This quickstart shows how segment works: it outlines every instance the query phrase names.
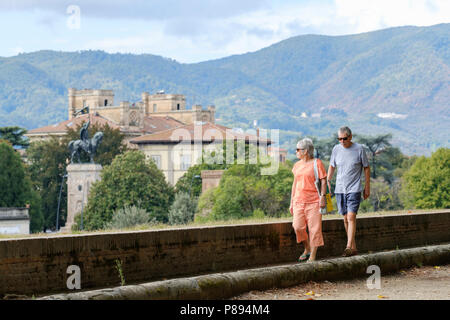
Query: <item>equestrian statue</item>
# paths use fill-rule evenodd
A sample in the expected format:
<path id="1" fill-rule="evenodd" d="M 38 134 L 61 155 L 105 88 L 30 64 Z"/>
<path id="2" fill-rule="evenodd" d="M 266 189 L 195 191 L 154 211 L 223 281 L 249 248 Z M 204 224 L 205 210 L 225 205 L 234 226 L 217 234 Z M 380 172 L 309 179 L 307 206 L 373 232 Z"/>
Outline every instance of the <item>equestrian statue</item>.
<path id="1" fill-rule="evenodd" d="M 95 156 L 97 149 L 101 142 L 103 138 L 103 132 L 100 131 L 94 134 L 93 138 L 89 139 L 88 129 L 90 122 L 90 121 L 84 123 L 80 131 L 80 140 L 74 140 L 70 141 L 68 147 L 70 151 L 71 159 L 71 163 L 75 163 L 73 162 L 75 155 L 77 158 L 79 163 L 81 163 L 80 158 L 80 154 L 82 150 L 88 154 L 90 158 L 90 163 L 94 163 L 93 158 Z"/>

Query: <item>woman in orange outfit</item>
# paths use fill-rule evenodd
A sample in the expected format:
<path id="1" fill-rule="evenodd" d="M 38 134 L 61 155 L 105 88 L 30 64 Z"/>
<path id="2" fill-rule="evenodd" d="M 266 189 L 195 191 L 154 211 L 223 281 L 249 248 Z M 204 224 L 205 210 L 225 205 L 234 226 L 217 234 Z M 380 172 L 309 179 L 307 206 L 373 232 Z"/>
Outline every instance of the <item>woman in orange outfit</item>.
<path id="1" fill-rule="evenodd" d="M 303 242 L 305 250 L 298 260 L 300 261 L 314 261 L 316 258 L 317 248 L 324 245 L 322 233 L 322 216 L 320 212 L 320 208 L 324 208 L 326 205 L 325 193 L 326 195 L 326 172 L 321 160 L 317 159 L 318 176 L 321 181 L 321 196 L 319 197 L 315 184 L 314 163 L 314 147 L 311 139 L 306 138 L 298 142 L 296 151 L 296 155 L 300 160 L 296 162 L 292 170 L 294 178 L 291 195 L 290 213 L 293 215 L 293 227 L 295 231 L 297 243 Z M 306 230 L 308 227 L 309 237 Z"/>

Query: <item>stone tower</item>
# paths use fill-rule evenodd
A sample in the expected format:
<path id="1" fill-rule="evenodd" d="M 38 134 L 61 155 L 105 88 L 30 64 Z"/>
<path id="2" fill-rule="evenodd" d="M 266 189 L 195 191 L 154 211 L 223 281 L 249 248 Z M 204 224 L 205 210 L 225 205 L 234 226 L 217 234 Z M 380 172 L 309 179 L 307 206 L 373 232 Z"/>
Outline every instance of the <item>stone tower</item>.
<path id="1" fill-rule="evenodd" d="M 68 91 L 69 104 L 68 107 L 68 113 L 69 119 L 72 119 L 75 113 L 84 107 L 88 106 L 92 109 L 100 107 L 114 106 L 114 94 L 112 90 L 92 90 L 90 89 L 78 90 L 74 88 L 69 88 Z"/>

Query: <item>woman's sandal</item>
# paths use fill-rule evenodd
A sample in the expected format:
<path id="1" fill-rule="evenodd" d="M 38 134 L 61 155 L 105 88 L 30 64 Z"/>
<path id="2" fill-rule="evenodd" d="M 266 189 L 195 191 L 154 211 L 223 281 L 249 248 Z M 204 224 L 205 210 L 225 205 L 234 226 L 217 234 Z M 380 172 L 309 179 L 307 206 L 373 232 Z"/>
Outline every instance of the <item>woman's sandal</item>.
<path id="1" fill-rule="evenodd" d="M 305 253 L 307 254 L 303 254 L 299 257 L 298 261 L 301 262 L 308 260 L 311 254 L 309 253 Z"/>

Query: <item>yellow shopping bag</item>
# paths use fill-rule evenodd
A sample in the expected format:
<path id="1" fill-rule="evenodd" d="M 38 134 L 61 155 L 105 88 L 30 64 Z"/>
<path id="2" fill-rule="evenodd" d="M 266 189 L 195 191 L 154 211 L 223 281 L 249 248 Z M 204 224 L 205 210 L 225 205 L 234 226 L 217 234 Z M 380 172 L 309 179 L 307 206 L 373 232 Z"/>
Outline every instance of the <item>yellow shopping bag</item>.
<path id="1" fill-rule="evenodd" d="M 327 193 L 326 196 L 326 209 L 327 213 L 329 213 L 333 211 L 334 211 L 334 210 L 331 198 L 331 194 L 329 193 Z"/>

